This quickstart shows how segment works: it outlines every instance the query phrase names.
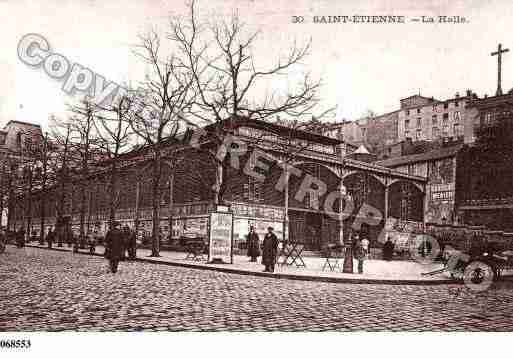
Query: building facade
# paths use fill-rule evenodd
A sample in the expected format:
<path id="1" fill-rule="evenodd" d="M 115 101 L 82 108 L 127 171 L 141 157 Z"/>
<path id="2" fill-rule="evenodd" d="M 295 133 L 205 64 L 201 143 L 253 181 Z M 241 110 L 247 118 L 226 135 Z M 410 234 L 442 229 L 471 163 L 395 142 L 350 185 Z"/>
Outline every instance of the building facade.
<path id="1" fill-rule="evenodd" d="M 164 237 L 178 238 L 192 233 L 203 237 L 207 237 L 208 217 L 219 197 L 219 188 L 224 187 L 222 201 L 230 206 L 234 214 L 234 243 L 244 242 L 250 225 L 254 225 L 258 233 L 263 234 L 268 226 L 273 226 L 279 237 L 305 244 L 307 250 L 317 251 L 330 242 L 338 243 L 343 236 L 347 238 L 355 222 L 364 222 L 369 207 L 379 211 L 379 221 L 369 226 L 361 227 L 372 240 L 376 240 L 388 217 L 393 216 L 399 220 L 423 223 L 424 178 L 345 157 L 345 144 L 340 140 L 303 131 L 294 131 L 291 138 L 290 130 L 284 127 L 254 120 L 240 119 L 232 121 L 229 127 L 230 134 L 247 144 L 248 151 L 237 155 L 237 166 L 233 165 L 231 155 L 225 158 L 222 172 L 207 149 L 213 145 L 207 135 L 200 149 L 186 145 L 173 145 L 166 149 L 166 153 L 175 153 L 171 158 L 164 158 L 163 193 L 161 204 L 161 227 Z M 152 224 L 151 195 L 151 176 L 143 149 L 125 155 L 116 214 L 118 220 L 133 227 L 137 225 L 139 232 L 149 234 Z M 105 231 L 108 219 L 108 177 L 102 172 L 90 176 L 87 185 L 86 223 L 89 231 L 95 226 Z M 34 218 L 42 211 L 37 209 L 44 205 L 48 215 L 46 228 L 57 224 L 58 188 L 50 188 L 44 193 L 34 193 Z M 81 197 L 77 189 L 81 183 L 75 179 L 65 185 L 67 194 L 64 206 L 64 212 L 74 230 L 78 231 Z M 340 217 L 340 200 L 345 190 L 354 205 L 346 216 Z M 248 175 L 248 168 L 260 167 L 262 176 Z M 255 148 L 266 154 L 262 160 L 253 156 Z M 40 218 L 32 221 L 34 231 L 39 232 Z M 218 175 L 221 171 L 226 179 L 220 184 Z M 285 167 L 289 180 L 283 184 Z M 18 200 L 17 205 L 22 206 L 24 202 Z M 303 149 L 297 152 L 297 144 Z M 19 216 L 16 223 L 24 220 Z M 24 213 L 20 209 L 14 213 Z"/>
<path id="2" fill-rule="evenodd" d="M 400 109 L 398 115 L 397 141 L 402 141 L 409 138 L 413 141 L 431 141 L 443 138 L 459 139 L 467 143 L 473 142 L 473 128 L 478 116 L 478 111 L 472 104 L 472 100 L 476 97 L 469 89 L 463 98 L 457 94 L 453 98 L 442 101 L 418 95 L 411 96 L 400 100 Z"/>
<path id="3" fill-rule="evenodd" d="M 480 111 L 479 121 L 476 126 L 476 142 L 471 145 L 465 147 L 458 157 L 458 161 L 457 202 L 459 215 L 465 223 L 485 226 L 489 228 L 513 232 L 513 94 L 509 94 L 474 100 L 473 105 Z"/>
<path id="4" fill-rule="evenodd" d="M 41 128 L 39 125 L 31 123 L 19 121 L 9 121 L 0 132 L 0 225 L 6 226 L 8 221 L 8 203 L 12 196 L 15 187 L 19 188 L 23 183 L 23 167 L 29 157 L 33 156 L 32 149 L 41 143 L 43 136 Z"/>
<path id="5" fill-rule="evenodd" d="M 461 96 L 457 93 L 454 98 L 442 100 L 416 95 L 401 99 L 399 109 L 382 115 L 372 115 L 352 121 L 345 120 L 335 124 L 325 124 L 324 134 L 328 136 L 341 139 L 356 146 L 363 145 L 372 153 L 382 160 L 411 154 L 415 152 L 426 152 L 441 146 L 442 142 L 452 142 L 471 143 L 475 141 L 474 130 L 479 121 L 479 113 L 474 104 L 477 96 L 467 89 L 466 96 Z M 417 143 L 419 148 L 415 151 L 411 150 L 411 143 Z M 422 143 L 428 143 L 424 149 L 420 149 Z"/>
<path id="6" fill-rule="evenodd" d="M 389 159 L 376 162 L 377 164 L 391 168 L 402 173 L 423 177 L 427 179 L 426 188 L 426 197 L 425 206 L 423 209 L 425 221 L 429 223 L 444 224 L 456 224 L 460 221 L 457 215 L 455 198 L 456 196 L 456 180 L 457 156 L 463 145 L 459 144 L 440 148 L 426 152 Z"/>
<path id="7" fill-rule="evenodd" d="M 351 121 L 343 121 L 339 123 L 329 124 L 325 124 L 323 133 L 327 136 L 341 139 L 348 143 L 352 144 L 357 147 L 363 145 L 373 153 L 380 153 L 387 146 L 397 142 L 397 132 L 398 110 L 381 115 L 374 115 Z"/>

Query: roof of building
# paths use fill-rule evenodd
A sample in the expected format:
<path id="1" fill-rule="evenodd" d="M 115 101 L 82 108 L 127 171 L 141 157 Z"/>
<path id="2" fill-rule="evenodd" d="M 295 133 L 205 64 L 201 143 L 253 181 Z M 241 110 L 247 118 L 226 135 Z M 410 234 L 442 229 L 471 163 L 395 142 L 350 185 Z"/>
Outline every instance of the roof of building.
<path id="1" fill-rule="evenodd" d="M 422 153 L 404 156 L 383 160 L 374 163 L 381 166 L 390 167 L 396 167 L 401 165 L 427 161 L 449 157 L 455 156 L 463 146 L 462 144 L 452 146 L 439 148 L 434 150 Z"/>
<path id="2" fill-rule="evenodd" d="M 357 150 L 352 153 L 356 154 L 370 154 L 370 153 L 364 145 L 363 144 L 359 146 Z"/>
<path id="3" fill-rule="evenodd" d="M 42 127 L 38 124 L 27 122 L 16 120 L 11 120 L 7 122 L 6 126 L 7 126 L 11 123 L 16 123 L 20 124 L 27 125 L 35 127 Z"/>
<path id="4" fill-rule="evenodd" d="M 230 119 L 222 121 L 224 127 L 236 128 L 244 126 L 247 126 L 264 130 L 278 134 L 286 134 L 295 138 L 331 145 L 337 145 L 342 143 L 343 141 L 316 133 L 299 129 L 259 120 L 246 118 L 247 117 L 240 117 L 236 119 Z M 210 128 L 215 128 L 216 123 L 204 127 L 208 130 Z"/>
<path id="5" fill-rule="evenodd" d="M 508 93 L 501 95 L 490 96 L 479 98 L 472 98 L 472 105 L 480 109 L 484 109 L 489 107 L 493 107 L 499 105 L 513 106 L 513 89 L 508 92 Z"/>
<path id="6" fill-rule="evenodd" d="M 413 98 L 420 98 L 428 100 L 436 100 L 432 97 L 429 97 L 418 94 L 413 94 L 415 95 L 408 96 L 404 98 L 399 99 L 401 100 L 405 100 Z"/>

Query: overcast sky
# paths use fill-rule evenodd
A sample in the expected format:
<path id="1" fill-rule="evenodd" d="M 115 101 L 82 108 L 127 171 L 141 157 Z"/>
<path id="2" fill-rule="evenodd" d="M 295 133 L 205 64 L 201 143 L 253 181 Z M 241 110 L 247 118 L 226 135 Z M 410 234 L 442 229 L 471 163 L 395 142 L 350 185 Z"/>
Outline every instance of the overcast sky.
<path id="1" fill-rule="evenodd" d="M 481 95 L 494 93 L 496 88 L 496 58 L 489 55 L 501 41 L 507 48 L 513 46 L 513 6 L 510 0 L 485 1 L 481 0 L 370 1 L 270 0 L 240 1 L 198 0 L 201 17 L 210 19 L 214 15 L 228 15 L 237 7 L 240 16 L 250 29 L 261 29 L 262 33 L 256 49 L 264 63 L 288 46 L 295 39 L 301 42 L 312 38 L 312 54 L 304 64 L 314 75 L 323 77 L 324 85 L 321 96 L 326 106 L 338 105 L 337 118 L 355 119 L 368 109 L 381 113 L 396 109 L 400 98 L 418 93 L 443 99 L 469 88 Z M 0 45 L 0 126 L 13 119 L 39 123 L 45 127 L 49 113 L 62 114 L 69 99 L 61 90 L 62 82 L 51 79 L 43 70 L 28 67 L 17 58 L 17 44 L 26 33 L 39 33 L 48 40 L 52 49 L 66 56 L 71 61 L 89 67 L 106 78 L 119 83 L 140 80 L 144 70 L 130 51 L 138 33 L 143 32 L 153 25 L 164 31 L 167 17 L 186 12 L 183 0 L 160 1 L 156 0 L 94 0 L 84 1 L 48 0 L 44 1 L 0 0 Z M 312 17 L 330 15 L 406 15 L 406 24 L 314 24 Z M 411 17 L 423 16 L 456 15 L 466 17 L 467 24 L 424 24 L 410 21 Z M 503 88 L 505 92 L 513 87 L 513 51 L 504 56 Z M 293 15 L 304 16 L 304 24 L 292 24 Z"/>

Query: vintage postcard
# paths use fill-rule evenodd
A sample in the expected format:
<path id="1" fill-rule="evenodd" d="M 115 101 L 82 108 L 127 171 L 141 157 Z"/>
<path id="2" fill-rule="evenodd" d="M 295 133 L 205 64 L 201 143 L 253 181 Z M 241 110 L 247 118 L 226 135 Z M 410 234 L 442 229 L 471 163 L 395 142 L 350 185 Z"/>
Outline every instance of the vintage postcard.
<path id="1" fill-rule="evenodd" d="M 275 355 L 332 356 L 351 347 L 350 335 L 357 332 L 354 355 L 382 355 L 379 340 L 391 332 L 398 334 L 395 354 L 411 333 L 425 332 L 404 354 L 446 351 L 427 340 L 447 340 L 447 346 L 463 332 L 511 332 L 513 328 L 513 51 L 513 4 L 505 0 L 475 1 L 193 0 L 64 0 L 30 1 L 1 0 L 0 95 L 0 356 L 105 353 L 122 356 L 167 355 L 182 339 L 188 343 L 171 355 L 206 355 L 261 356 L 267 341 L 277 340 Z M 303 332 L 328 332 L 316 337 L 325 344 L 308 346 L 301 338 Z M 293 337 L 268 337 L 267 333 L 293 332 Z M 439 339 L 432 333 L 451 333 Z M 480 355 L 479 348 L 465 355 Z"/>

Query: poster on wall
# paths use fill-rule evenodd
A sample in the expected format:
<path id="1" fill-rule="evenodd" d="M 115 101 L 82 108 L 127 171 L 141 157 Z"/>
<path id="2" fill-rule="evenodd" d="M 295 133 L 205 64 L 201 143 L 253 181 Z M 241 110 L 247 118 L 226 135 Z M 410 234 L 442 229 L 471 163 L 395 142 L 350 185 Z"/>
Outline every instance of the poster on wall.
<path id="1" fill-rule="evenodd" d="M 186 234 L 198 237 L 205 237 L 207 233 L 207 218 L 201 217 L 199 218 L 190 218 L 186 220 L 184 234 Z"/>
<path id="2" fill-rule="evenodd" d="M 209 248 L 209 256 L 208 261 L 211 262 L 233 263 L 233 257 L 232 250 L 233 244 L 232 240 L 233 224 L 233 214 L 228 212 L 214 212 L 210 214 Z"/>

